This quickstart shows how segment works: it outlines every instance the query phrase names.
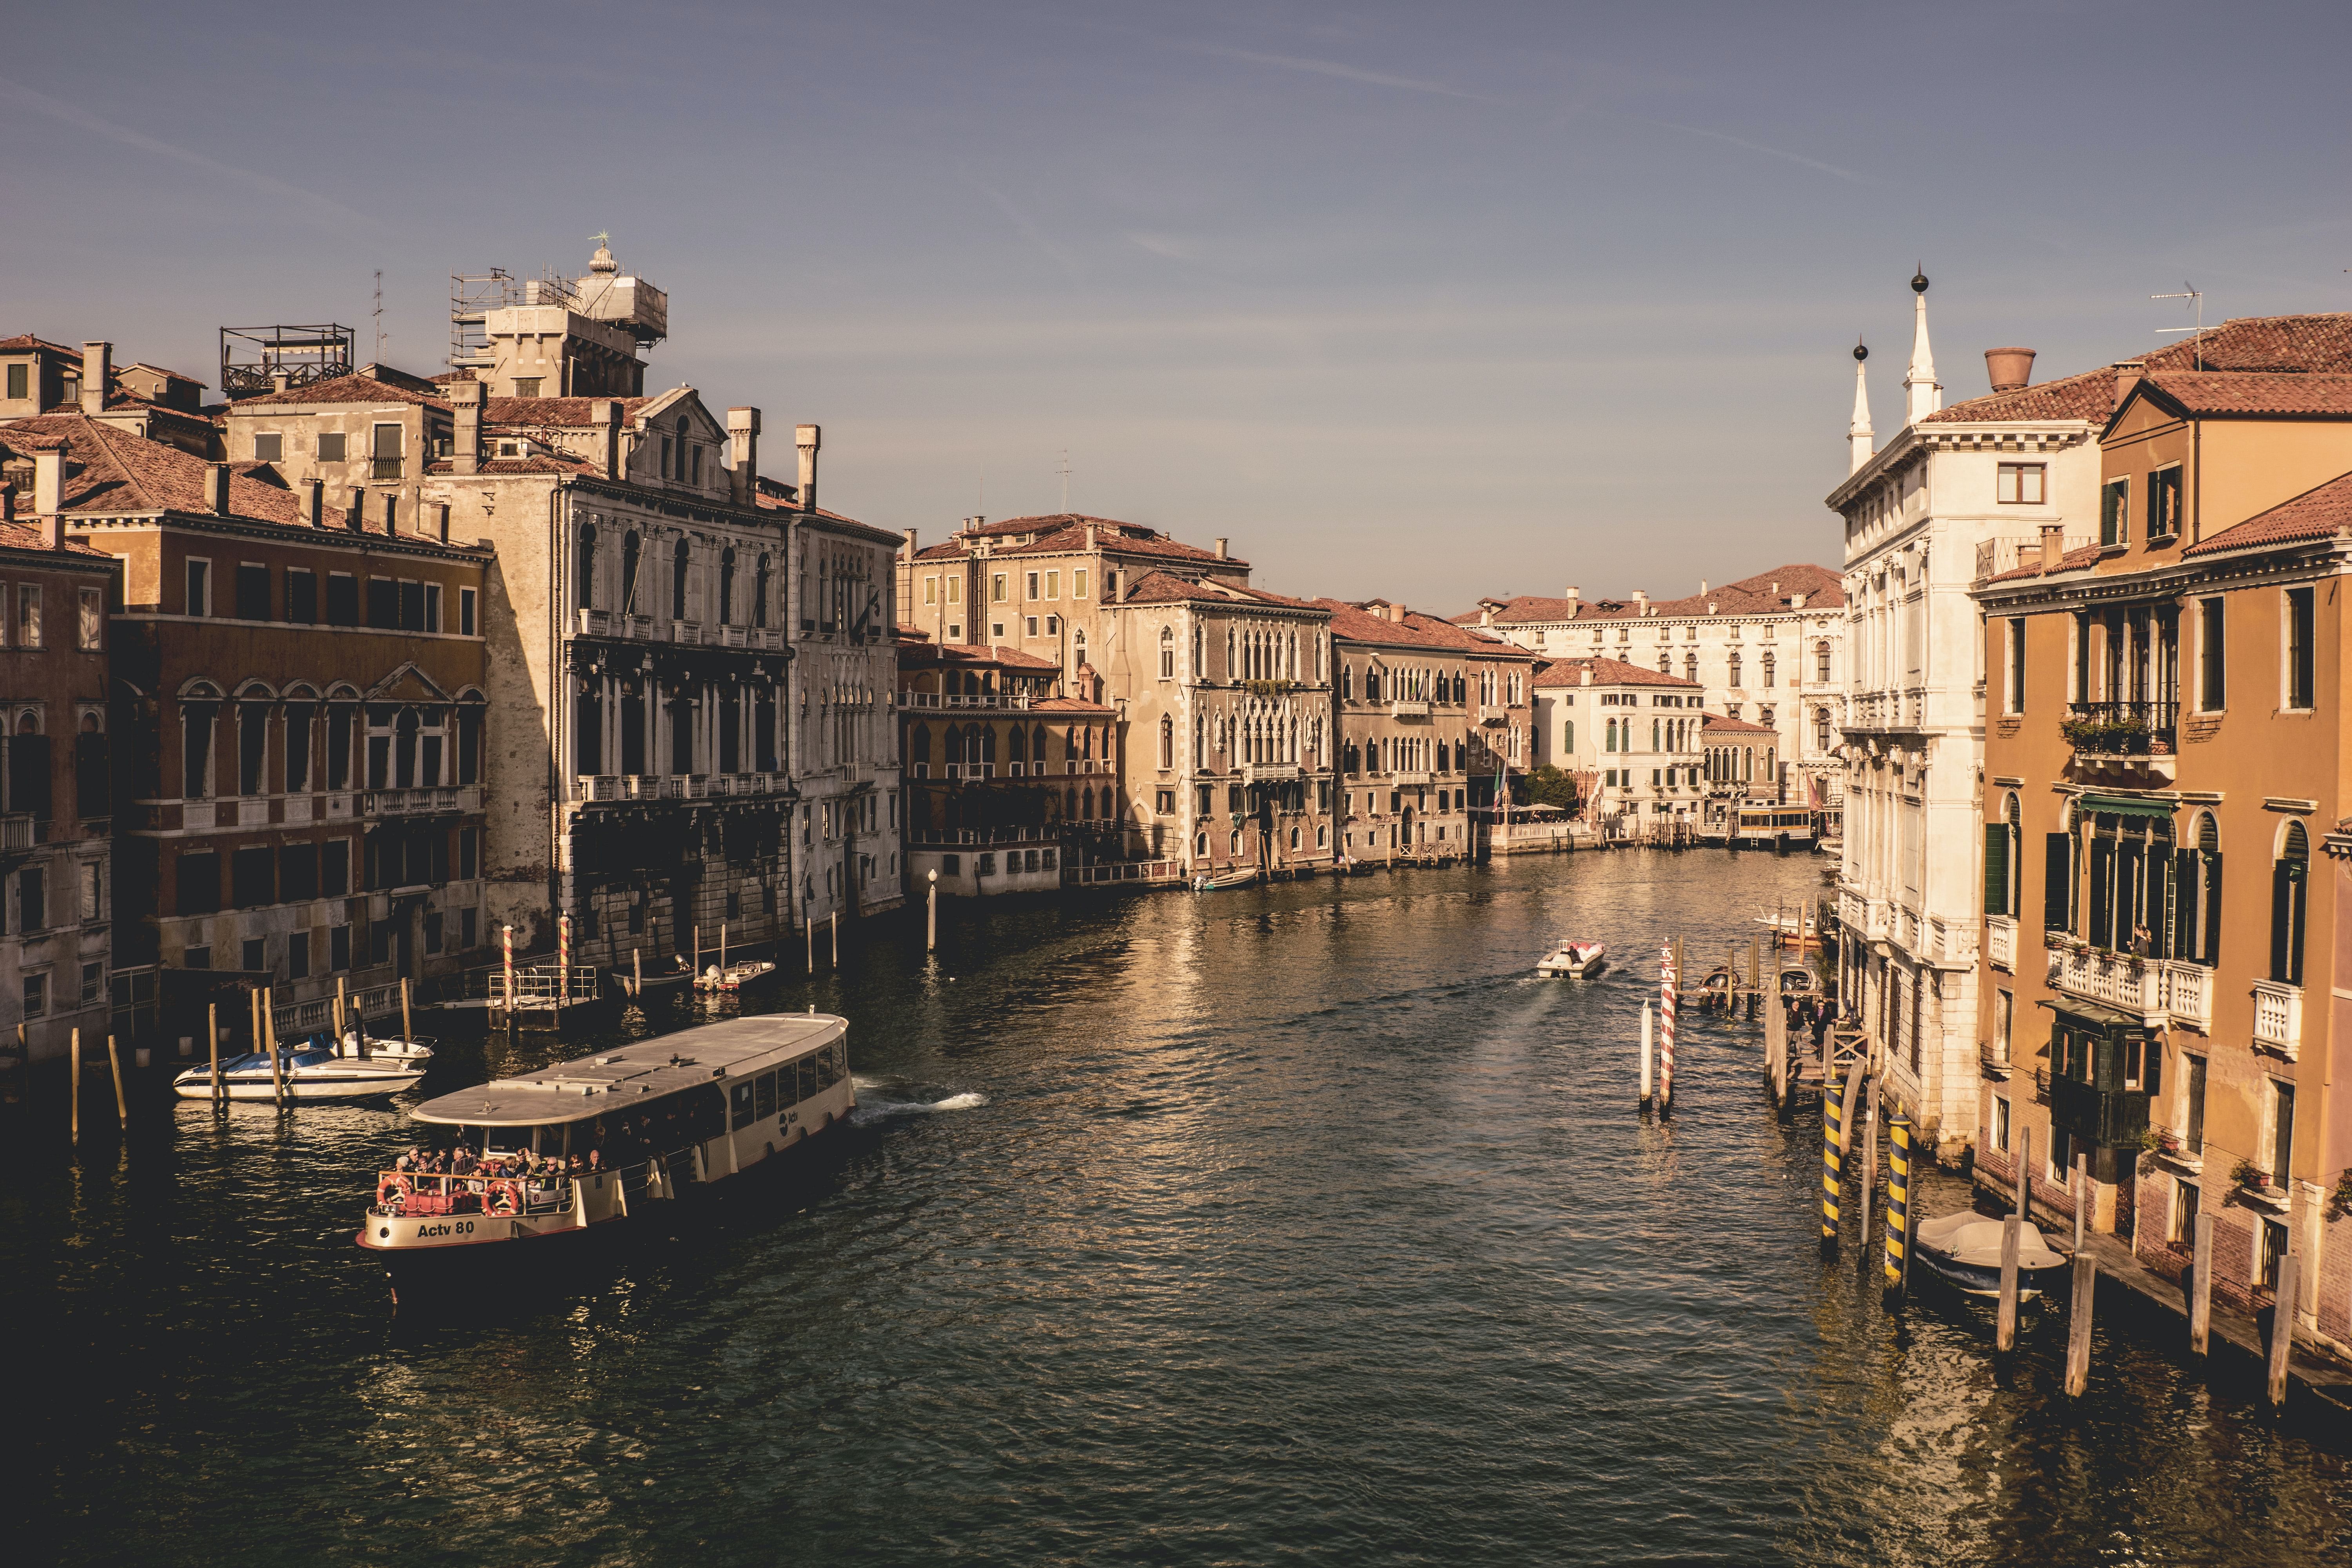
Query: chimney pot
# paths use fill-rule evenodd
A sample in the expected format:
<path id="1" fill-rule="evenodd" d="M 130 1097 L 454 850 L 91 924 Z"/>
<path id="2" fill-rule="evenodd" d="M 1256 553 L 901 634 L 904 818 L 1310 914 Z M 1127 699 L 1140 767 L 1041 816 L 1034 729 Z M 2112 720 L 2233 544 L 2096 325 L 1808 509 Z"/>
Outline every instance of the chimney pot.
<path id="1" fill-rule="evenodd" d="M 206 478 L 205 500 L 208 510 L 215 515 L 226 515 L 229 510 L 229 468 L 226 463 L 209 464 Z"/>
<path id="2" fill-rule="evenodd" d="M 2045 574 L 2057 569 L 2063 556 L 2063 525 L 2060 523 L 2044 523 L 2040 526 L 2041 548 L 2041 571 Z"/>
<path id="3" fill-rule="evenodd" d="M 1707 594 L 1709 586 L 1708 580 L 1702 579 L 1700 585 L 1700 595 L 1703 596 Z"/>
<path id="4" fill-rule="evenodd" d="M 2113 367 L 2116 374 L 2113 408 L 2119 410 L 2145 374 L 2145 361 L 2133 360 L 2116 363 Z"/>
<path id="5" fill-rule="evenodd" d="M 471 380 L 452 383 L 447 389 L 454 413 L 454 438 L 451 472 L 468 476 L 479 472 L 482 457 L 482 430 L 487 392 L 486 384 Z"/>
<path id="6" fill-rule="evenodd" d="M 283 394 L 291 389 L 292 376 L 290 372 L 281 368 L 272 372 L 270 378 L 273 394 Z"/>
<path id="7" fill-rule="evenodd" d="M 1214 540 L 1216 558 L 1222 560 L 1229 558 L 1229 539 L 1225 537 L 1219 537 Z"/>
<path id="8" fill-rule="evenodd" d="M 754 507 L 757 503 L 757 445 L 761 427 L 761 411 L 757 407 L 740 406 L 728 409 L 727 424 L 730 448 L 730 486 L 736 504 Z"/>
<path id="9" fill-rule="evenodd" d="M 821 444 L 821 426 L 813 424 L 796 426 L 795 441 L 798 457 L 798 504 L 803 510 L 816 510 L 817 468 L 818 454 Z"/>
<path id="10" fill-rule="evenodd" d="M 621 405 L 617 400 L 600 399 L 592 403 L 590 412 L 592 424 L 595 428 L 596 461 L 601 477 L 609 481 L 620 479 L 620 446 Z"/>
<path id="11" fill-rule="evenodd" d="M 58 513 L 62 509 L 67 452 L 63 447 L 34 453 L 34 479 L 33 509 L 36 513 L 46 516 Z"/>
<path id="12" fill-rule="evenodd" d="M 314 529 L 322 526 L 323 480 L 314 476 L 299 481 L 302 521 Z"/>
<path id="13" fill-rule="evenodd" d="M 2000 393 L 2024 389 L 2030 383 L 2031 370 L 2037 353 L 2033 349 L 2021 347 L 1987 349 L 1984 354 L 1991 392 Z"/>
<path id="14" fill-rule="evenodd" d="M 39 520 L 43 547 L 53 550 L 63 550 L 65 543 L 64 521 L 61 515 L 51 514 Z"/>
<path id="15" fill-rule="evenodd" d="M 96 416 L 104 410 L 110 376 L 110 342 L 89 341 L 83 344 L 82 372 L 80 385 L 80 409 L 85 415 Z"/>

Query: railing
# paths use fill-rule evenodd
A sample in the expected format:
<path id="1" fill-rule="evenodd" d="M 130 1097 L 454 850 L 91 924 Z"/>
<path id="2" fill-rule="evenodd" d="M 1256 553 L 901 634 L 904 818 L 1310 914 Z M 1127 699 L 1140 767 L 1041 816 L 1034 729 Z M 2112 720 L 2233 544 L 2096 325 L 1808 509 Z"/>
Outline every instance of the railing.
<path id="1" fill-rule="evenodd" d="M 1285 782 L 1296 781 L 1301 777 L 1301 769 L 1296 763 L 1243 763 L 1240 771 L 1245 784 Z"/>
<path id="2" fill-rule="evenodd" d="M 915 690 L 904 694 L 905 705 L 912 708 L 990 710 L 1002 709 L 1026 710 L 1032 705 L 1030 694 L 1019 692 L 992 692 L 971 694 L 945 694 Z"/>
<path id="3" fill-rule="evenodd" d="M 2048 983 L 2054 989 L 2137 1016 L 2149 1027 L 2161 1026 L 2169 1019 L 2201 1029 L 2210 1027 L 2210 973 L 2201 966 L 2180 961 L 2158 960 L 2075 946 L 2053 946 L 2049 952 Z"/>
<path id="4" fill-rule="evenodd" d="M 451 1000 L 487 1000 L 495 1005 L 526 1009 L 551 1007 L 560 1000 L 569 1003 L 593 1001 L 600 994 L 600 972 L 595 966 L 573 964 L 568 968 L 549 963 L 515 966 L 512 995 L 509 999 L 502 963 L 470 969 L 445 983 L 444 996 Z"/>
<path id="5" fill-rule="evenodd" d="M 273 1024 L 281 1040 L 312 1034 L 333 1027 L 334 998 L 325 997 L 273 1007 Z M 346 996 L 346 1019 L 355 1015 L 362 1019 L 398 1016 L 401 1009 L 401 989 L 397 984 L 349 991 Z"/>
<path id="6" fill-rule="evenodd" d="M 670 640 L 677 644 L 698 645 L 704 641 L 701 626 L 697 622 L 674 620 L 670 624 Z"/>
<path id="7" fill-rule="evenodd" d="M 403 477 L 403 459 L 396 456 L 375 456 L 371 460 L 371 479 L 374 480 L 396 480 Z"/>
<path id="8" fill-rule="evenodd" d="M 2054 562 L 2042 562 L 2042 541 L 2039 535 L 1983 541 L 1977 544 L 1975 579 L 1979 580 L 2030 563 L 2041 563 L 2046 568 L 2054 565 Z M 2062 554 L 2097 542 L 2095 534 L 2088 531 L 2066 533 L 2061 540 Z"/>
<path id="9" fill-rule="evenodd" d="M 944 763 L 944 776 L 949 779 L 987 779 L 993 776 L 995 764 L 985 763 Z"/>
<path id="10" fill-rule="evenodd" d="M 2166 1012 L 2177 1022 L 2205 1031 L 2210 1030 L 2211 1020 L 2211 972 L 2202 964 L 2169 960 L 2162 965 L 2163 1003 Z"/>
<path id="11" fill-rule="evenodd" d="M 573 1177 L 562 1174 L 550 1181 L 538 1176 L 446 1175 L 380 1171 L 371 1214 L 400 1217 L 430 1217 L 461 1214 L 506 1215 L 564 1213 L 574 1206 Z"/>
<path id="12" fill-rule="evenodd" d="M 1434 782 L 1434 775 L 1428 772 L 1400 772 L 1385 775 L 1384 783 L 1396 787 L 1414 787 L 1427 785 Z"/>
<path id="13" fill-rule="evenodd" d="M 2175 750 L 2179 701 L 2149 700 L 2070 703 L 2063 731 L 2075 753 L 2085 756 L 2167 756 Z"/>
<path id="14" fill-rule="evenodd" d="M 431 786 L 402 789 L 380 789 L 366 791 L 362 802 L 362 815 L 369 817 L 410 816 L 457 812 L 478 808 L 478 790 L 454 786 Z M 476 797 L 473 802 L 464 799 L 468 796 Z"/>
<path id="15" fill-rule="evenodd" d="M 1430 716 L 1431 705 L 1427 700 L 1397 700 L 1390 705 L 1391 717 L 1396 719 L 1413 718 L 1426 718 Z"/>
<path id="16" fill-rule="evenodd" d="M 1084 865 L 1065 865 L 1063 874 L 1066 885 L 1079 886 L 1132 882 L 1181 882 L 1188 878 L 1183 863 L 1176 860 L 1155 860 L 1151 861 Z"/>
<path id="17" fill-rule="evenodd" d="M 2252 984 L 2255 1001 L 2254 1037 L 2256 1044 L 2293 1061 L 2297 1056 L 2302 1025 L 2303 994 L 2301 986 L 2259 979 Z"/>
<path id="18" fill-rule="evenodd" d="M 1060 844 L 1059 833 L 1041 826 L 1009 825 L 978 829 L 909 829 L 905 841 L 908 848 L 935 847 L 950 848 L 1015 844 L 1029 847 Z"/>
<path id="19" fill-rule="evenodd" d="M 35 819 L 31 814 L 9 814 L 0 816 L 0 852 L 30 850 L 35 845 L 37 837 Z"/>
<path id="20" fill-rule="evenodd" d="M 2015 958 L 2016 920 L 2004 916 L 1986 916 L 1986 953 L 1991 963 L 2013 972 Z"/>

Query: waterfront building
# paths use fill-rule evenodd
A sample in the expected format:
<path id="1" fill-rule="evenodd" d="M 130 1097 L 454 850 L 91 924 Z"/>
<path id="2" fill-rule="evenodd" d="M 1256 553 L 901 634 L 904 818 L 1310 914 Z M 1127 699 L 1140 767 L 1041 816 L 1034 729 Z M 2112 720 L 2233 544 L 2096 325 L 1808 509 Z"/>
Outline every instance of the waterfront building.
<path id="1" fill-rule="evenodd" d="M 1700 825 L 1707 795 L 1701 736 L 1711 718 L 1703 710 L 1705 689 L 1696 680 L 1601 655 L 1554 658 L 1534 677 L 1535 724 L 1544 742 L 1537 761 L 1577 776 L 1582 785 L 1583 818 L 1610 837 L 1646 837 L 1678 821 L 1694 829 Z M 1750 725 L 1762 742 L 1748 742 L 1747 783 L 1769 794 L 1778 774 L 1777 732 Z"/>
<path id="2" fill-rule="evenodd" d="M 15 1015 L 30 1061 L 65 1055 L 77 1027 L 92 1042 L 110 1029 L 112 894 L 110 860 L 113 804 L 108 701 L 108 612 L 119 591 L 115 560 L 66 535 L 58 508 L 66 455 L 61 444 L 35 446 L 25 472 L 11 461 L 5 478 L 28 481 L 0 490 L 0 1019 Z M 17 505 L 47 509 L 21 521 L 14 519 Z"/>
<path id="3" fill-rule="evenodd" d="M 326 504 L 322 484 L 250 459 L 216 463 L 81 414 L 48 414 L 0 425 L 0 462 L 29 468 L 35 506 L 51 508 L 68 535 L 121 562 L 121 596 L 106 632 L 112 683 L 108 710 L 53 717 L 85 736 L 113 737 L 112 984 L 118 1028 L 145 1037 L 163 1011 L 184 1024 L 216 988 L 271 984 L 283 1003 L 331 995 L 338 980 L 362 985 L 449 973 L 489 941 L 484 912 L 484 781 L 497 730 L 488 716 L 489 658 L 481 624 L 490 552 Z"/>
<path id="4" fill-rule="evenodd" d="M 1331 614 L 1324 605 L 1250 587 L 1227 574 L 1192 576 L 1152 569 L 1111 579 L 1112 601 L 1091 644 L 1103 683 L 1097 699 L 1117 705 L 1138 748 L 1127 767 L 1129 854 L 1135 858 L 1180 863 L 1190 874 L 1287 873 L 1331 863 L 1335 851 Z"/>
<path id="5" fill-rule="evenodd" d="M 1950 1159 L 1976 1139 L 1978 821 L 1982 712 L 1978 613 L 1968 588 L 1988 562 L 2007 559 L 2046 527 L 2078 540 L 2095 517 L 2099 481 L 2096 435 L 2110 405 L 2105 372 L 2030 386 L 2031 351 L 2002 349 L 1986 354 L 1993 393 L 1944 409 L 1926 323 L 1925 277 L 1915 278 L 1914 344 L 1906 380 L 1906 425 L 1884 448 L 1872 453 L 1859 360 L 1849 477 L 1827 497 L 1843 524 L 1848 674 L 1844 721 L 1843 855 L 1839 887 L 1841 998 L 1884 1065 L 1888 1093 L 1908 1109 L 1938 1154 Z"/>
<path id="6" fill-rule="evenodd" d="M 758 410 L 712 411 L 690 386 L 646 396 L 641 353 L 667 334 L 667 297 L 599 249 L 583 278 L 520 286 L 472 316 L 476 336 L 454 370 L 433 382 L 373 370 L 238 399 L 226 416 L 232 454 L 275 433 L 280 471 L 292 485 L 336 479 L 373 527 L 408 534 L 413 513 L 427 536 L 478 540 L 495 552 L 478 628 L 491 649 L 488 694 L 497 742 L 488 751 L 484 918 L 490 930 L 512 924 L 519 952 L 555 948 L 557 916 L 570 916 L 573 963 L 628 967 L 632 955 L 690 950 L 696 930 L 749 947 L 789 932 L 795 912 L 790 818 L 786 529 L 757 491 Z"/>
<path id="7" fill-rule="evenodd" d="M 1455 618 L 1457 624 L 1480 627 L 1548 659 L 1596 657 L 1650 666 L 1700 686 L 1703 709 L 1775 731 L 1774 772 L 1751 785 L 1757 798 L 1803 804 L 1834 814 L 1843 793 L 1837 736 L 1845 703 L 1845 598 L 1839 574 L 1813 564 L 1790 563 L 1738 582 L 1717 584 L 1702 580 L 1697 594 L 1657 601 L 1641 590 L 1625 599 L 1586 599 L 1573 584 L 1559 597 L 1533 595 L 1483 599 L 1475 612 Z"/>
<path id="8" fill-rule="evenodd" d="M 824 509 L 816 504 L 820 427 L 796 426 L 797 484 L 761 479 L 753 489 L 759 504 L 777 513 L 789 528 L 787 597 L 792 606 L 789 712 L 793 733 L 785 745 L 796 819 L 793 825 L 799 918 L 805 923 L 896 908 L 903 898 L 901 735 L 895 706 L 900 684 L 896 627 L 900 610 L 895 568 L 906 537 Z M 730 422 L 748 418 L 756 437 L 758 411 L 731 411 Z"/>
<path id="9" fill-rule="evenodd" d="M 2340 1197 L 2352 1137 L 2328 1109 L 2328 1087 L 2352 1060 L 2340 1000 L 2352 993 L 2344 944 L 2352 908 L 2352 821 L 2343 735 L 2352 541 L 2352 315 L 2232 321 L 2189 346 L 2076 379 L 2100 399 L 2097 533 L 2084 541 L 2054 518 L 2037 539 L 1985 558 L 1975 587 L 1987 680 L 1981 884 L 1983 939 L 1975 979 L 1988 1000 L 1979 1035 L 1977 1182 L 2011 1202 L 2021 1177 L 2049 1220 L 2072 1222 L 2071 1163 L 2087 1162 L 2089 1228 L 2128 1237 L 2142 1262 L 2177 1279 L 2186 1269 L 2200 1215 L 2212 1221 L 2215 1294 L 2243 1310 L 2268 1304 L 2284 1256 L 2302 1256 L 2299 1331 L 2352 1352 L 2352 1226 Z"/>
<path id="10" fill-rule="evenodd" d="M 1066 683 L 1053 660 L 1010 647 L 938 646 L 908 627 L 898 645 L 907 817 L 905 837 L 908 885 L 921 892 L 936 871 L 941 893 L 972 895 L 1059 889 L 1063 866 L 1128 859 L 1129 848 L 1122 808 L 1125 727 L 1117 710 L 1096 699 L 1101 682 L 1090 666 L 1082 666 Z"/>
<path id="11" fill-rule="evenodd" d="M 1473 811 L 1511 803 L 1514 779 L 1523 780 L 1536 763 L 1533 679 L 1541 663 L 1534 655 L 1491 633 L 1447 623 L 1467 654 L 1469 684 L 1465 714 L 1469 742 L 1467 791 Z"/>
<path id="12" fill-rule="evenodd" d="M 1316 600 L 1328 613 L 1335 682 L 1339 852 L 1345 861 L 1467 858 L 1474 853 L 1469 817 L 1471 672 L 1474 651 L 1489 651 L 1453 623 L 1381 598 L 1358 603 Z M 1479 668 L 1501 671 L 1507 668 L 1490 655 Z"/>

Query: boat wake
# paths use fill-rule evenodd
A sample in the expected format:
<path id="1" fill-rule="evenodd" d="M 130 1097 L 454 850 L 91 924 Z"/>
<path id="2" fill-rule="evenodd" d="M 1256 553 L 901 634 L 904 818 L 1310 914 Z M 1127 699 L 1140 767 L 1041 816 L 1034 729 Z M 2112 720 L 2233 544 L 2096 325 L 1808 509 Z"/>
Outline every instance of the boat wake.
<path id="1" fill-rule="evenodd" d="M 986 1096 L 975 1091 L 966 1091 L 934 1101 L 896 1100 L 882 1099 L 862 1100 L 851 1118 L 853 1125 L 865 1125 L 903 1115 L 960 1111 L 980 1108 L 989 1103 Z M 861 1091 L 868 1087 L 860 1083 Z"/>

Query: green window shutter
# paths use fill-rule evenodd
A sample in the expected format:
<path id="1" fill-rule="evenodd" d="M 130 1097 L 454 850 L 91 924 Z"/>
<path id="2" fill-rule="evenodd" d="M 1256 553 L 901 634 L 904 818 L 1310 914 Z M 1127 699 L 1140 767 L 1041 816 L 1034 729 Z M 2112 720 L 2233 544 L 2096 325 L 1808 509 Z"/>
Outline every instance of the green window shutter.
<path id="1" fill-rule="evenodd" d="M 2197 904 L 2198 880 L 2198 851 L 2185 847 L 2174 851 L 2172 870 L 2171 924 L 2164 952 L 2167 957 L 2189 958 L 2206 956 L 2197 952 L 2200 926 Z"/>
<path id="2" fill-rule="evenodd" d="M 1986 823 L 1984 829 L 1984 912 L 1989 915 L 2005 915 L 2012 912 L 2007 908 L 2009 830 L 2006 823 Z"/>
<path id="3" fill-rule="evenodd" d="M 2221 941 L 2221 920 L 2222 901 L 2222 856 L 2218 852 L 2200 852 L 2205 864 L 2201 900 L 2204 931 L 2200 957 L 2208 966 L 2218 966 Z"/>
<path id="4" fill-rule="evenodd" d="M 2044 929 L 2052 931 L 2070 931 L 2073 836 L 2067 832 L 2047 834 L 2045 840 Z"/>
<path id="5" fill-rule="evenodd" d="M 2092 841 L 2089 863 L 2089 883 L 2085 895 L 2088 901 L 2088 941 L 2095 948 L 2108 948 L 2114 945 L 2113 920 L 2114 910 L 2111 883 L 2113 862 L 2114 840 L 2095 837 Z"/>

